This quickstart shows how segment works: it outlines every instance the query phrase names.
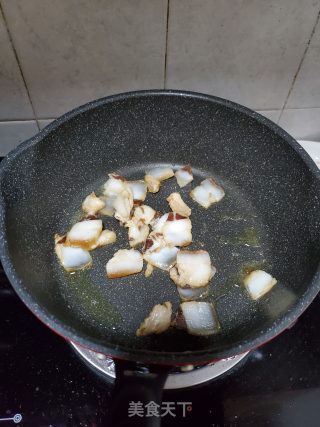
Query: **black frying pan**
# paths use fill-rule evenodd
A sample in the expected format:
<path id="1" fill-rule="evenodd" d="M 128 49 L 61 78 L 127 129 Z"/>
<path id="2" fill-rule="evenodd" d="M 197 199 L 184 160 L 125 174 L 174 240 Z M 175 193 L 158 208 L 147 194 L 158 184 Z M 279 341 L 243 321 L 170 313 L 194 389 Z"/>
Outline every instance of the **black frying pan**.
<path id="1" fill-rule="evenodd" d="M 320 232 L 320 174 L 312 161 L 295 140 L 273 123 L 256 113 L 226 100 L 194 93 L 171 91 L 143 91 L 108 97 L 82 106 L 56 120 L 37 135 L 19 146 L 1 163 L 1 232 L 0 241 L 3 266 L 15 290 L 28 307 L 46 324 L 67 339 L 116 358 L 146 363 L 171 365 L 190 363 L 200 363 L 241 353 L 255 347 L 272 338 L 291 324 L 313 300 L 320 287 L 319 272 Z M 221 202 L 204 211 L 188 197 L 189 186 L 181 190 L 182 196 L 194 210 L 192 218 L 194 242 L 192 248 L 207 248 L 218 271 L 212 283 L 208 299 L 215 303 L 221 327 L 221 333 L 210 337 L 193 337 L 181 331 L 172 330 L 162 335 L 137 339 L 134 332 L 155 303 L 171 300 L 175 309 L 179 303 L 177 292 L 167 273 L 158 270 L 148 279 L 142 274 L 120 279 L 106 280 L 105 264 L 116 250 L 127 246 L 126 230 L 120 228 L 116 220 L 105 217 L 105 225 L 118 233 L 117 244 L 93 252 L 94 266 L 89 270 L 71 275 L 64 272 L 59 265 L 53 252 L 53 236 L 55 232 L 64 233 L 81 215 L 79 208 L 84 197 L 106 181 L 107 173 L 115 171 L 129 179 L 142 178 L 146 169 L 155 165 L 169 165 L 177 167 L 191 162 L 195 177 L 192 187 L 206 177 L 212 176 L 225 187 L 226 196 Z M 263 268 L 279 280 L 275 288 L 258 302 L 251 301 L 242 285 L 242 274 L 249 267 Z M 177 189 L 175 179 L 165 182 L 158 195 L 148 195 L 146 203 L 167 212 L 166 196 Z"/>

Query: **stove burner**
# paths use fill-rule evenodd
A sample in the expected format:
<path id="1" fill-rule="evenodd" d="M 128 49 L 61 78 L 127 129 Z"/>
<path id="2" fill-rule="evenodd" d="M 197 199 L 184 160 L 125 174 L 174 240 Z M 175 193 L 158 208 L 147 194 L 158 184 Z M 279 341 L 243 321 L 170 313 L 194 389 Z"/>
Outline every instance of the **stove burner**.
<path id="1" fill-rule="evenodd" d="M 164 389 L 178 389 L 190 387 L 205 383 L 220 376 L 234 367 L 242 360 L 246 357 L 249 352 L 247 352 L 242 354 L 218 361 L 217 362 L 202 366 L 187 365 L 177 369 L 169 374 Z M 95 370 L 103 374 L 103 376 L 111 382 L 113 382 L 115 377 L 114 363 L 112 359 L 100 353 L 98 353 L 82 347 L 74 343 L 71 343 L 77 354 L 91 367 Z"/>

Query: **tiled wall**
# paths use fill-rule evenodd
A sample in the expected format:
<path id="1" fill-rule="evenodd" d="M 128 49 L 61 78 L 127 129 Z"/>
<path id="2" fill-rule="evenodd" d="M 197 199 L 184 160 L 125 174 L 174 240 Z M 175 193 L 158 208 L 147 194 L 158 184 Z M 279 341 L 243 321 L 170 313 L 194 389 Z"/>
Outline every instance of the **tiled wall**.
<path id="1" fill-rule="evenodd" d="M 89 0 L 0 0 L 0 155 L 4 154 L 20 142 L 34 134 L 51 120 L 74 107 L 92 99 L 123 91 L 150 88 L 180 88 L 213 94 L 231 99 L 263 113 L 300 139 L 320 140 L 320 0 Z"/>

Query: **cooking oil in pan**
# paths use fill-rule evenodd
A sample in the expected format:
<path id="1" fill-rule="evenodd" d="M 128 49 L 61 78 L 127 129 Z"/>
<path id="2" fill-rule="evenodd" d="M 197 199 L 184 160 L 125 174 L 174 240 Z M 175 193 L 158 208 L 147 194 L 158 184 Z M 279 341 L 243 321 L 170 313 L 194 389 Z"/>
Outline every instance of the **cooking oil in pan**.
<path id="1" fill-rule="evenodd" d="M 64 273 L 67 286 L 66 290 L 68 294 L 68 300 L 72 299 L 83 313 L 91 319 L 97 322 L 114 327 L 117 327 L 122 321 L 122 317 L 116 307 L 109 301 L 104 296 L 102 297 L 99 287 L 96 282 L 94 283 L 88 271 L 84 270 L 73 273 Z"/>
<path id="2" fill-rule="evenodd" d="M 254 247 L 259 247 L 260 245 L 260 241 L 258 231 L 253 227 L 249 227 L 245 229 L 241 233 L 232 237 L 227 238 L 222 236 L 221 238 L 220 236 L 220 242 L 224 244 L 235 245 L 242 245 Z"/>

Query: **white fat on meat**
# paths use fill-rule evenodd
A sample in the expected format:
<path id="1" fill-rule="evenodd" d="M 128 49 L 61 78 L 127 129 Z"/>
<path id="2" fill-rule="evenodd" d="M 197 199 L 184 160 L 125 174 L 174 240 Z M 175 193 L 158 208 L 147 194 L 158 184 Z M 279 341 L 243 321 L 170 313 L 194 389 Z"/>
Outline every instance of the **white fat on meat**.
<path id="1" fill-rule="evenodd" d="M 249 294 L 253 300 L 257 300 L 263 296 L 272 289 L 277 282 L 277 280 L 268 273 L 262 270 L 254 270 L 249 274 L 245 277 L 244 282 L 246 288 Z"/>
<path id="2" fill-rule="evenodd" d="M 155 267 L 167 271 L 169 271 L 172 266 L 176 263 L 176 256 L 179 249 L 175 247 L 164 246 L 152 251 L 146 251 L 143 256 L 144 260 Z"/>
<path id="3" fill-rule="evenodd" d="M 164 225 L 168 219 L 169 213 L 168 213 L 163 214 L 163 215 L 155 217 L 150 223 L 152 228 L 155 233 L 162 233 Z"/>
<path id="4" fill-rule="evenodd" d="M 189 245 L 192 241 L 192 232 L 191 234 L 192 225 L 190 219 L 182 216 L 178 214 L 170 212 L 168 216 L 167 220 L 163 226 L 162 231 L 163 236 L 165 240 L 168 245 L 177 246 L 185 246 Z"/>
<path id="5" fill-rule="evenodd" d="M 184 287 L 177 286 L 177 290 L 182 301 L 188 301 L 197 300 L 197 299 L 206 295 L 208 291 L 208 287 L 207 285 L 199 288 L 192 288 L 188 285 Z"/>
<path id="6" fill-rule="evenodd" d="M 175 176 L 178 184 L 181 188 L 186 186 L 188 184 L 193 181 L 193 178 L 192 169 L 190 165 L 186 165 L 179 169 L 175 172 Z"/>
<path id="7" fill-rule="evenodd" d="M 174 281 L 177 286 L 184 287 L 188 286 L 190 288 L 200 288 L 208 285 L 209 282 L 217 270 L 212 266 L 210 257 L 207 251 L 201 250 L 190 251 L 188 250 L 181 250 L 177 253 L 176 264 L 170 271 L 170 278 Z"/>
<path id="8" fill-rule="evenodd" d="M 147 205 L 142 205 L 135 208 L 134 211 L 132 219 L 136 221 L 140 221 L 148 225 L 151 224 L 153 220 L 156 213 L 154 209 Z"/>
<path id="9" fill-rule="evenodd" d="M 128 189 L 128 185 L 125 179 L 121 176 L 115 173 L 113 173 L 108 175 L 109 179 L 107 180 L 103 186 L 103 193 L 108 197 L 116 196 L 122 192 L 123 191 Z"/>
<path id="10" fill-rule="evenodd" d="M 174 176 L 174 173 L 172 169 L 167 167 L 157 167 L 151 169 L 147 171 L 145 176 L 144 179 L 147 185 L 148 189 L 149 192 L 154 193 L 158 192 L 160 188 L 161 182 Z"/>
<path id="11" fill-rule="evenodd" d="M 114 201 L 113 206 L 115 210 L 114 217 L 124 224 L 130 219 L 133 206 L 133 199 L 132 194 L 130 190 L 123 190 L 122 192 L 117 195 Z"/>
<path id="12" fill-rule="evenodd" d="M 160 181 L 153 177 L 153 176 L 146 174 L 144 178 L 145 181 L 149 192 L 152 193 L 157 193 L 160 189 Z"/>
<path id="13" fill-rule="evenodd" d="M 105 204 L 94 192 L 91 192 L 85 199 L 82 204 L 82 210 L 88 214 L 89 215 L 96 215 L 100 210 L 104 208 Z"/>
<path id="14" fill-rule="evenodd" d="M 150 277 L 151 276 L 153 272 L 155 267 L 151 264 L 149 263 L 148 262 L 145 270 L 145 274 L 144 272 L 146 278 Z"/>
<path id="15" fill-rule="evenodd" d="M 65 245 L 65 236 L 61 236 L 55 235 L 55 251 L 58 258 L 61 264 L 65 270 L 69 272 L 73 272 L 79 270 L 89 267 L 92 263 L 92 259 L 90 254 L 87 250 L 77 247 L 71 247 Z"/>
<path id="16" fill-rule="evenodd" d="M 100 196 L 100 200 L 102 201 L 104 205 L 103 206 L 101 210 L 100 208 L 99 214 L 108 216 L 112 217 L 114 214 L 115 210 L 113 205 L 116 197 L 115 195 L 111 196 Z"/>
<path id="17" fill-rule="evenodd" d="M 170 194 L 167 198 L 167 200 L 172 211 L 181 215 L 181 216 L 188 217 L 191 215 L 191 209 L 182 199 L 180 194 L 176 192 Z"/>
<path id="18" fill-rule="evenodd" d="M 199 204 L 205 208 L 209 208 L 212 204 L 220 201 L 225 195 L 223 188 L 215 182 L 212 178 L 208 178 L 201 182 L 201 184 L 193 189 L 190 193 L 190 197 L 194 200 Z"/>
<path id="19" fill-rule="evenodd" d="M 73 225 L 69 232 L 67 233 L 66 242 L 66 246 L 73 246 L 82 248 L 88 250 L 90 250 L 94 248 L 102 231 L 102 220 L 96 219 L 94 220 L 87 220 L 81 221 Z"/>
<path id="20" fill-rule="evenodd" d="M 136 221 L 132 219 L 133 220 L 129 220 L 126 224 L 127 229 L 128 227 L 128 233 L 129 243 L 131 247 L 134 247 L 140 244 L 144 244 L 149 234 L 149 226 L 141 221 Z"/>
<path id="21" fill-rule="evenodd" d="M 102 231 L 98 239 L 94 248 L 91 249 L 94 249 L 108 245 L 114 243 L 116 240 L 116 233 L 113 231 L 105 229 L 105 230 Z"/>
<path id="22" fill-rule="evenodd" d="M 145 336 L 153 334 L 159 334 L 164 332 L 169 328 L 171 324 L 172 310 L 172 303 L 168 301 L 162 304 L 156 304 L 152 309 L 148 316 L 142 322 L 136 332 L 136 336 Z"/>
<path id="23" fill-rule="evenodd" d="M 147 194 L 147 186 L 144 180 L 138 180 L 134 181 L 127 181 L 128 186 L 132 193 L 133 199 L 135 201 L 142 201 L 142 203 L 145 199 Z"/>
<path id="24" fill-rule="evenodd" d="M 186 328 L 189 334 L 193 335 L 202 336 L 206 336 L 214 334 L 218 332 L 220 328 L 219 324 L 214 307 L 211 303 L 205 302 L 201 302 L 192 301 L 188 302 L 184 302 L 180 304 L 180 308 L 185 322 Z"/>
<path id="25" fill-rule="evenodd" d="M 142 271 L 143 265 L 143 259 L 141 254 L 139 251 L 132 249 L 121 249 L 115 253 L 111 259 L 107 262 L 106 266 L 106 270 L 108 278 L 117 278 L 127 276 L 138 273 Z"/>
<path id="26" fill-rule="evenodd" d="M 156 179 L 161 182 L 162 181 L 170 178 L 174 176 L 174 172 L 173 172 L 172 168 L 166 167 L 157 167 L 146 171 L 147 176 L 148 175 L 149 175 L 153 176 Z"/>
<path id="27" fill-rule="evenodd" d="M 116 219 L 117 219 L 122 223 L 124 223 L 130 219 L 131 211 L 133 207 L 133 193 L 130 188 L 127 181 L 121 176 L 114 173 L 109 175 L 109 179 L 104 185 L 104 189 L 103 191 L 106 198 L 105 201 L 105 207 L 99 212 L 109 215 L 112 211 Z"/>

